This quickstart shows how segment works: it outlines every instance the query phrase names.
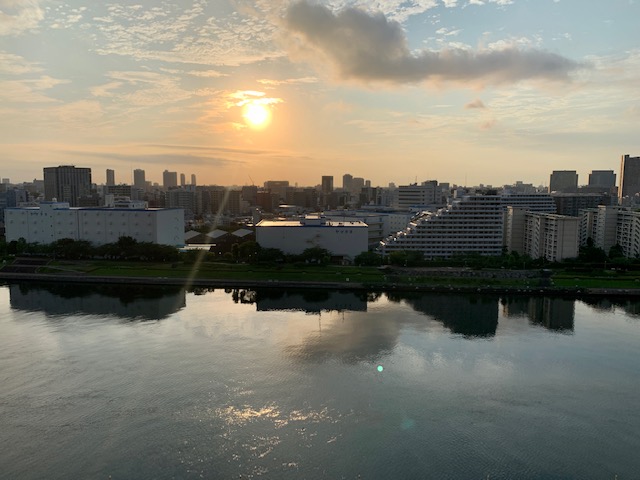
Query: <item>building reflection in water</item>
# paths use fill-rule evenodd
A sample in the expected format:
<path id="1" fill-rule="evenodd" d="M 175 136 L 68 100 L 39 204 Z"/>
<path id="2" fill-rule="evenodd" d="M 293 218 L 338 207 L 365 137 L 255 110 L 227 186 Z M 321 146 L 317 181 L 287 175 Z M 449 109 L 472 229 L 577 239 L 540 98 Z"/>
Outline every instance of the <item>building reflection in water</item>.
<path id="1" fill-rule="evenodd" d="M 573 299 L 542 297 L 526 297 L 514 296 L 512 297 L 503 297 L 501 301 L 503 309 L 503 313 L 504 317 L 526 316 L 532 324 L 539 325 L 553 331 L 563 331 L 570 332 L 574 331 L 575 302 Z"/>
<path id="2" fill-rule="evenodd" d="M 618 309 L 622 310 L 628 317 L 640 317 L 640 301 L 630 299 L 627 297 L 610 297 L 608 298 L 585 298 L 581 300 L 594 309 L 601 312 L 612 312 Z"/>
<path id="3" fill-rule="evenodd" d="M 334 311 L 351 311 L 366 312 L 368 297 L 366 293 L 347 291 L 313 290 L 288 291 L 280 290 L 258 290 L 255 297 L 257 311 L 287 310 L 302 311 L 309 313 L 314 313 Z"/>
<path id="4" fill-rule="evenodd" d="M 440 322 L 453 333 L 469 337 L 491 337 L 495 335 L 498 323 L 498 297 L 482 295 L 460 295 L 404 293 L 388 293 L 388 298 L 392 301 L 399 302 L 403 301 L 417 311 L 425 314 Z"/>
<path id="5" fill-rule="evenodd" d="M 13 284 L 9 286 L 11 307 L 18 310 L 31 311 L 41 311 L 48 315 L 59 316 L 80 314 L 103 315 L 110 315 L 133 320 L 160 320 L 187 306 L 184 288 L 122 285 L 99 285 L 77 284 L 73 285 L 43 284 L 24 284 Z"/>

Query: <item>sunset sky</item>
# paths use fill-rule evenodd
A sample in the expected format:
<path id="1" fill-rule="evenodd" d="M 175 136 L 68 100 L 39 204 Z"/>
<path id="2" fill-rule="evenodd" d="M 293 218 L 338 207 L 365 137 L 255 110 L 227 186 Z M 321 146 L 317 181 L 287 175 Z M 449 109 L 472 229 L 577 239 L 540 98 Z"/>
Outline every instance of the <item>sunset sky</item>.
<path id="1" fill-rule="evenodd" d="M 577 170 L 583 185 L 591 169 L 618 171 L 621 154 L 640 155 L 640 4 L 633 0 L 399 0 L 311 2 L 220 0 L 184 2 L 145 0 L 114 2 L 35 0 L 0 0 L 0 176 L 19 182 L 42 178 L 42 167 L 66 164 L 93 168 L 93 182 L 104 183 L 106 168 L 115 169 L 117 183 L 130 183 L 132 169 L 144 168 L 148 180 L 161 182 L 163 169 L 197 175 L 199 184 L 239 185 L 286 179 L 300 185 L 317 185 L 322 175 L 334 175 L 338 187 L 345 172 L 372 180 L 373 185 L 402 184 L 430 179 L 459 184 L 548 183 L 551 170 Z"/>

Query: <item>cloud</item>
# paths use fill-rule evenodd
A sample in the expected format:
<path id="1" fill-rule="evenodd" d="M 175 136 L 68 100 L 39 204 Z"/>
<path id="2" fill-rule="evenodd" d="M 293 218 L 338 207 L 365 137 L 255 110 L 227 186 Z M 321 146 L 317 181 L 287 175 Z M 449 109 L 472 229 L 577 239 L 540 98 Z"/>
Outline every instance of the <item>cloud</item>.
<path id="1" fill-rule="evenodd" d="M 473 101 L 466 104 L 465 104 L 464 108 L 467 109 L 485 109 L 486 107 L 482 101 L 479 99 L 477 99 Z"/>
<path id="2" fill-rule="evenodd" d="M 475 51 L 461 48 L 413 53 L 409 49 L 405 34 L 400 23 L 388 19 L 381 13 L 370 14 L 357 8 L 346 8 L 336 14 L 322 5 L 314 5 L 303 1 L 289 6 L 284 19 L 285 27 L 291 35 L 289 42 L 293 59 L 299 54 L 309 58 L 317 57 L 333 66 L 341 79 L 368 82 L 383 82 L 395 84 L 414 83 L 426 81 L 453 81 L 457 82 L 510 83 L 531 79 L 568 80 L 570 73 L 580 68 L 580 64 L 557 54 L 535 49 L 524 49 L 513 46 Z"/>
<path id="3" fill-rule="evenodd" d="M 0 0 L 0 35 L 18 35 L 29 30 L 35 29 L 44 17 L 44 12 L 40 5 L 38 0 Z"/>

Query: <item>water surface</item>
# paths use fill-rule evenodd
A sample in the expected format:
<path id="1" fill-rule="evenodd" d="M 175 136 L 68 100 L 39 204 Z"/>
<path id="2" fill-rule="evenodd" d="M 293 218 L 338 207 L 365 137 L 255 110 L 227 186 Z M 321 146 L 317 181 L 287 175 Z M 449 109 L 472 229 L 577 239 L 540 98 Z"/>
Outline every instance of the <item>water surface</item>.
<path id="1" fill-rule="evenodd" d="M 627 300 L 582 302 L 567 299 L 420 294 L 388 294 L 317 291 L 240 291 L 33 285 L 0 286 L 0 478 L 264 478 L 613 479 L 632 479 L 640 477 L 640 320 L 638 304 Z"/>

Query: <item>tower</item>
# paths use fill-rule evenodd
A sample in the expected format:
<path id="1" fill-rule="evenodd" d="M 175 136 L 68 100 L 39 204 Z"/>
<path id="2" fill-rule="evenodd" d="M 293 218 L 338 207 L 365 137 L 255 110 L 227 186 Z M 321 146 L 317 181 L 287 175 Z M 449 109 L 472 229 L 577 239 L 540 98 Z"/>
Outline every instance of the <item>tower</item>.
<path id="1" fill-rule="evenodd" d="M 620 203 L 624 197 L 631 197 L 640 192 L 640 157 L 631 157 L 627 154 L 622 156 L 621 162 L 619 182 L 620 181 L 618 192 Z"/>

